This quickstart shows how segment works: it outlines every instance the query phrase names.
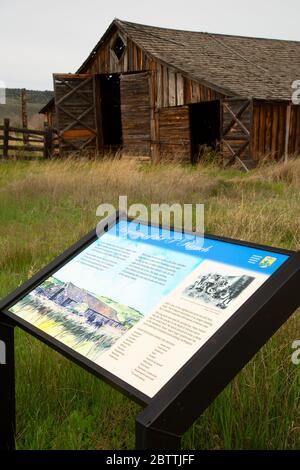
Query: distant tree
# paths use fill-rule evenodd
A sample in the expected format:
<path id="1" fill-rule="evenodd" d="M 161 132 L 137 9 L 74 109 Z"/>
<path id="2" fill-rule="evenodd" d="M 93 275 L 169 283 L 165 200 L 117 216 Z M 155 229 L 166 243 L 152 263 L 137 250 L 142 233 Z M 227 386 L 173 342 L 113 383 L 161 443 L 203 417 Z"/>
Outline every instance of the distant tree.
<path id="1" fill-rule="evenodd" d="M 31 90 L 27 90 L 27 94 L 28 102 L 31 103 L 45 103 L 50 100 L 53 96 L 53 92 L 51 91 Z M 11 88 L 7 88 L 6 91 L 6 98 L 8 99 L 12 99 L 17 100 L 21 98 L 21 89 Z"/>

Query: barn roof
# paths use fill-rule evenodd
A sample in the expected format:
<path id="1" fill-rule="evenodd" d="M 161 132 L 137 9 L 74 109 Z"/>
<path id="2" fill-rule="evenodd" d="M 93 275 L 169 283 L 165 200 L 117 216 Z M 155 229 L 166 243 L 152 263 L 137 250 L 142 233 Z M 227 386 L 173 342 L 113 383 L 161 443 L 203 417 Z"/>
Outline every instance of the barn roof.
<path id="1" fill-rule="evenodd" d="M 172 66 L 198 81 L 213 85 L 226 93 L 239 96 L 270 100 L 291 100 L 292 91 L 291 86 L 293 81 L 300 78 L 300 42 L 225 35 L 202 32 L 183 31 L 142 25 L 119 20 L 115 20 L 115 24 L 122 30 L 135 42 L 154 57 Z"/>
<path id="2" fill-rule="evenodd" d="M 98 50 L 112 29 L 117 27 L 155 59 L 168 65 L 180 71 L 186 76 L 227 95 L 237 96 L 267 100 L 291 100 L 292 90 L 291 86 L 294 80 L 300 79 L 300 42 L 294 41 L 256 38 L 200 32 L 177 30 L 144 25 L 115 19 L 77 72 L 82 73 L 93 59 Z M 52 99 L 40 112 L 44 112 L 53 103 Z"/>

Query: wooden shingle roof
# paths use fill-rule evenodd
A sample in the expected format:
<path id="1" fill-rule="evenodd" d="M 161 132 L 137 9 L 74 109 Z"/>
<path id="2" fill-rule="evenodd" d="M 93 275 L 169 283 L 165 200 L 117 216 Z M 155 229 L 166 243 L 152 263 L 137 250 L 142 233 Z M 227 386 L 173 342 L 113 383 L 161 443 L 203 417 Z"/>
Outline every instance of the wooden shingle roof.
<path id="1" fill-rule="evenodd" d="M 155 58 L 181 71 L 190 77 L 205 84 L 210 84 L 230 95 L 269 100 L 291 100 L 292 90 L 291 85 L 294 80 L 300 79 L 300 42 L 283 40 L 265 39 L 176 30 L 149 26 L 132 23 L 116 19 L 113 23 L 122 30 L 138 45 Z"/>
<path id="2" fill-rule="evenodd" d="M 77 72 L 83 73 L 92 60 L 112 29 L 117 27 L 127 35 L 147 53 L 155 59 L 176 69 L 186 76 L 212 88 L 226 95 L 267 100 L 280 100 L 291 101 L 293 91 L 291 86 L 294 81 L 300 79 L 300 42 L 294 41 L 256 38 L 169 29 L 138 24 L 115 19 Z M 53 98 L 40 112 L 46 112 L 54 103 Z"/>

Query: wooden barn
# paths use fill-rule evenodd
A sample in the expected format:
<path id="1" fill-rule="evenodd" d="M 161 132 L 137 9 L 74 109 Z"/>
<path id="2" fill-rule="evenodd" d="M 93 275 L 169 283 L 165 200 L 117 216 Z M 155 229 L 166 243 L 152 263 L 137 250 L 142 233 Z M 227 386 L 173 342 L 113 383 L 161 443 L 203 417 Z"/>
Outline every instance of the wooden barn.
<path id="1" fill-rule="evenodd" d="M 59 130 L 61 154 L 82 150 L 96 150 L 101 154 L 104 149 L 112 149 L 120 154 L 149 157 L 155 163 L 168 158 L 193 162 L 201 157 L 201 151 L 206 146 L 218 150 L 225 164 L 236 162 L 249 168 L 265 156 L 278 160 L 300 152 L 300 107 L 292 104 L 292 83 L 300 77 L 300 42 L 253 38 L 166 29 L 132 23 L 115 19 L 88 57 L 75 74 L 54 74 L 54 98 L 39 112 L 44 113 L 49 124 Z"/>

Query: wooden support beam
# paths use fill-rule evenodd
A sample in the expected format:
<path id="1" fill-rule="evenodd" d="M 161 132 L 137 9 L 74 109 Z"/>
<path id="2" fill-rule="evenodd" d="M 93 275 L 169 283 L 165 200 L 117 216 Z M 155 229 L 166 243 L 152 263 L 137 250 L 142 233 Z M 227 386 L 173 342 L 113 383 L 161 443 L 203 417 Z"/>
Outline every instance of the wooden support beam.
<path id="1" fill-rule="evenodd" d="M 236 159 L 245 170 L 247 172 L 249 172 L 249 170 L 245 163 L 242 161 L 240 157 L 242 152 L 246 149 L 249 144 L 250 143 L 246 142 L 239 148 L 238 152 L 235 152 L 229 143 L 224 140 L 223 141 L 224 143 L 230 151 L 232 155 L 232 159 Z"/>
<path id="2" fill-rule="evenodd" d="M 71 80 L 86 79 L 90 77 L 90 74 L 60 74 L 54 73 L 53 75 L 54 79 L 62 80 L 66 80 L 70 81 Z"/>
<path id="3" fill-rule="evenodd" d="M 238 113 L 236 115 L 227 104 L 228 103 L 224 102 L 224 106 L 231 115 L 232 115 L 233 119 L 232 121 L 237 123 L 247 136 L 251 135 L 250 134 L 249 130 L 246 128 L 239 118 L 241 116 L 242 113 Z M 250 105 L 250 100 L 247 104 L 247 107 L 245 104 L 245 108 L 243 111 Z M 238 118 L 238 114 L 239 114 L 239 116 Z"/>
<path id="4" fill-rule="evenodd" d="M 92 111 L 94 110 L 94 105 L 91 106 L 78 116 L 76 116 L 71 113 L 67 110 L 61 105 L 60 105 L 56 108 L 60 111 L 61 111 L 74 120 L 67 126 L 60 131 L 60 135 L 67 131 L 71 129 L 72 129 L 73 126 L 77 124 L 81 124 L 83 127 L 83 129 L 89 129 L 92 133 L 96 135 L 97 131 L 82 121 L 83 118 Z"/>
<path id="5" fill-rule="evenodd" d="M 156 142 L 159 140 L 159 127 L 158 123 L 157 102 L 157 65 L 153 60 L 150 64 L 149 86 L 150 98 L 150 147 L 151 159 L 153 163 L 158 163 L 160 159 L 159 146 Z"/>
<path id="6" fill-rule="evenodd" d="M 245 102 L 235 114 L 231 112 L 230 112 L 233 117 L 233 118 L 228 125 L 223 131 L 224 135 L 228 133 L 231 129 L 234 124 L 236 123 L 236 119 L 239 119 L 245 111 L 249 106 L 251 102 L 248 100 L 245 101 Z M 235 100 L 231 99 L 230 99 L 231 102 Z M 226 105 L 227 110 L 228 109 L 228 105 Z M 225 102 L 222 103 L 225 105 Z"/>
<path id="7" fill-rule="evenodd" d="M 94 77 L 90 77 L 83 82 L 81 82 L 73 88 L 66 82 L 65 81 L 65 85 L 69 88 L 70 88 L 70 91 L 63 96 L 58 100 L 56 102 L 56 106 L 60 105 L 61 102 L 65 101 L 69 98 L 76 93 L 82 97 L 87 103 L 88 104 L 90 104 L 90 100 L 85 96 L 80 89 L 85 85 L 86 85 L 92 81 Z"/>

